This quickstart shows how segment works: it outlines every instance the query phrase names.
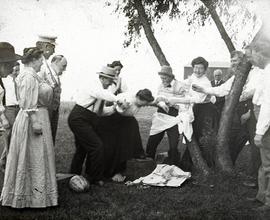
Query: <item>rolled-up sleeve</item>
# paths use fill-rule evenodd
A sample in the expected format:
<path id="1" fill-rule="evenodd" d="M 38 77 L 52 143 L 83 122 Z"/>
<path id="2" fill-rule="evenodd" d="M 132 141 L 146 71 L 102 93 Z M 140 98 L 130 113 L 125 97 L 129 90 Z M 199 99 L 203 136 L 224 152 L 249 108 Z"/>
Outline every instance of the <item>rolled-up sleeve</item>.
<path id="1" fill-rule="evenodd" d="M 227 96 L 229 94 L 232 87 L 232 86 L 235 76 L 232 76 L 231 78 L 226 81 L 226 82 L 219 86 L 215 87 L 211 87 L 205 88 L 206 93 L 212 95 L 216 95 L 214 96 L 220 97 Z"/>
<path id="2" fill-rule="evenodd" d="M 105 89 L 99 88 L 95 88 L 95 90 L 92 90 L 91 93 L 92 96 L 98 99 L 100 99 L 111 102 L 116 102 L 118 100 L 116 96 L 110 91 Z"/>

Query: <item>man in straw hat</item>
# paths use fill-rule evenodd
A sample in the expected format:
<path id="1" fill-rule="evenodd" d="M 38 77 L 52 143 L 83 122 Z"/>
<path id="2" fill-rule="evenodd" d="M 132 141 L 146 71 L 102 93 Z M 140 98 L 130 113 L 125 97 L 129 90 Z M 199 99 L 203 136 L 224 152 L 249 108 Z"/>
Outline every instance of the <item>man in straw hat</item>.
<path id="1" fill-rule="evenodd" d="M 104 165 L 104 150 L 102 141 L 97 131 L 99 116 L 110 114 L 114 111 L 115 105 L 107 107 L 103 106 L 105 101 L 113 102 L 117 102 L 117 97 L 108 90 L 107 89 L 115 79 L 116 74 L 113 68 L 105 66 L 97 73 L 100 81 L 79 92 L 78 96 L 75 98 L 76 104 L 72 110 L 68 118 L 68 124 L 75 137 L 75 141 L 76 151 L 73 157 L 71 165 L 71 173 L 81 175 L 82 171 L 82 166 L 86 157 L 86 168 L 85 173 L 88 180 L 101 186 L 105 183 L 103 181 Z"/>
<path id="2" fill-rule="evenodd" d="M 41 70 L 38 74 L 41 78 L 47 82 L 53 89 L 53 99 L 55 99 L 55 96 L 59 96 L 59 91 L 61 91 L 61 88 L 60 81 L 57 75 L 52 67 L 49 63 L 49 58 L 53 55 L 55 51 L 56 41 L 57 37 L 56 36 L 44 35 L 39 35 L 39 39 L 36 43 L 36 45 L 39 49 L 43 51 L 43 67 L 42 65 Z M 50 120 L 53 139 L 54 144 L 55 144 L 55 140 L 57 128 L 57 124 L 58 124 L 56 119 L 58 118 L 58 111 L 53 104 L 48 108 L 49 112 L 49 116 Z"/>
<path id="3" fill-rule="evenodd" d="M 21 56 L 16 54 L 14 48 L 10 43 L 6 42 L 0 42 L 0 115 L 1 121 L 0 134 L 2 134 L 5 130 L 5 129 L 9 128 L 9 123 L 4 114 L 4 112 L 5 108 L 4 108 L 3 104 L 5 104 L 5 93 L 3 83 L 1 79 L 6 77 L 13 72 L 13 68 L 16 64 L 16 62 L 22 58 Z M 8 144 L 7 146 L 7 142 L 4 150 L 3 148 L 3 152 L 0 159 L 0 169 L 4 169 L 7 150 Z"/>
<path id="4" fill-rule="evenodd" d="M 151 134 L 148 140 L 146 150 L 147 156 L 148 156 L 154 159 L 155 157 L 157 147 L 161 141 L 164 136 L 165 132 L 167 133 L 169 141 L 168 163 L 170 164 L 179 165 L 180 156 L 177 148 L 179 140 L 179 135 L 178 126 L 174 124 L 174 126 L 155 134 Z M 180 93 L 183 84 L 176 80 L 174 75 L 172 72 L 172 67 L 164 65 L 158 73 L 162 82 L 158 88 L 158 92 L 157 95 L 160 96 L 171 97 Z M 178 114 L 178 106 L 168 106 L 163 102 L 157 102 L 158 108 L 157 113 L 160 113 L 176 117 Z"/>

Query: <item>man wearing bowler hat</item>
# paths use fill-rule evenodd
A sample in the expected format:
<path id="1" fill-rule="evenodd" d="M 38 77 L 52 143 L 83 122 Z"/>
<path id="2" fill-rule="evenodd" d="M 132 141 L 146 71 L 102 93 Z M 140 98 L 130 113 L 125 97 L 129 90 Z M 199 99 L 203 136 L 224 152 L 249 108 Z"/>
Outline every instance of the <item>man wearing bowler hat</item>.
<path id="1" fill-rule="evenodd" d="M 163 131 L 157 134 L 152 135 L 149 137 L 146 149 L 146 155 L 154 159 L 155 157 L 157 147 L 163 138 L 166 131 L 169 141 L 168 162 L 170 164 L 179 165 L 180 156 L 177 147 L 178 147 L 179 137 L 178 125 L 176 125 Z M 158 73 L 162 82 L 158 88 L 157 96 L 164 96 L 168 98 L 177 95 L 179 95 L 182 88 L 183 84 L 176 80 L 174 75 L 172 72 L 172 67 L 164 65 Z M 174 105 L 175 106 L 168 106 L 163 102 L 158 102 L 157 104 L 158 108 L 157 112 L 169 115 L 174 117 L 178 115 L 178 106 Z"/>
<path id="2" fill-rule="evenodd" d="M 104 184 L 102 180 L 103 179 L 104 165 L 104 150 L 103 143 L 97 132 L 98 125 L 100 116 L 104 116 L 108 114 L 112 114 L 115 110 L 115 105 L 106 107 L 104 105 L 104 101 L 117 102 L 117 97 L 112 92 L 106 89 L 114 82 L 116 74 L 113 68 L 105 66 L 97 73 L 99 76 L 99 82 L 93 83 L 86 88 L 81 90 L 76 98 L 76 104 L 72 110 L 68 118 L 68 124 L 75 137 L 75 142 L 76 150 L 72 160 L 70 173 L 81 175 L 84 160 L 86 159 L 86 169 L 85 171 L 87 179 L 91 182 L 97 183 L 100 186 Z"/>
<path id="3" fill-rule="evenodd" d="M 0 42 L 0 117 L 2 125 L 1 126 L 0 131 L 0 135 L 2 135 L 5 130 L 5 129 L 9 128 L 9 123 L 4 114 L 5 109 L 3 105 L 5 104 L 5 92 L 3 83 L 1 79 L 6 77 L 13 72 L 13 68 L 16 64 L 16 61 L 21 59 L 22 57 L 19 55 L 15 54 L 15 52 L 14 48 L 10 43 L 6 42 Z M 3 169 L 5 165 L 6 154 L 8 149 L 7 148 L 7 143 L 4 147 L 3 152 L 0 159 L 0 168 Z"/>

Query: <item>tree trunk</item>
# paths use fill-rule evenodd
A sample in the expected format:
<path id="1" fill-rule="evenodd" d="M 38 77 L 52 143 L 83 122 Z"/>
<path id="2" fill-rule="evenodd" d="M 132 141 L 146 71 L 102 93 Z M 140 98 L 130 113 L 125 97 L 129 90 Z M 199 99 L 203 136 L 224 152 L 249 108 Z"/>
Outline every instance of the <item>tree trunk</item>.
<path id="1" fill-rule="evenodd" d="M 134 0 L 134 5 L 137 11 L 146 36 L 149 43 L 152 48 L 154 53 L 158 60 L 161 66 L 162 65 L 170 65 L 165 56 L 161 48 L 154 35 L 143 5 L 141 0 Z M 199 147 L 195 141 L 193 140 L 192 142 L 188 144 L 188 148 L 190 152 L 193 164 L 196 169 L 204 175 L 208 175 L 210 172 L 210 170 L 202 156 Z"/>
<path id="2" fill-rule="evenodd" d="M 210 169 L 207 165 L 203 157 L 202 156 L 200 148 L 198 146 L 197 142 L 192 138 L 191 142 L 187 142 L 187 150 L 189 150 L 192 162 L 195 168 L 199 171 L 205 176 L 208 176 L 210 173 Z"/>
<path id="3" fill-rule="evenodd" d="M 238 102 L 248 75 L 251 68 L 251 63 L 247 61 L 246 57 L 244 56 L 237 68 L 232 70 L 235 77 L 231 90 L 225 103 L 224 107 L 220 121 L 220 125 L 217 136 L 216 155 L 216 165 L 219 170 L 229 173 L 233 171 L 233 166 L 232 161 L 230 157 L 229 150 L 229 132 L 231 128 L 232 122 L 236 107 Z"/>
<path id="4" fill-rule="evenodd" d="M 165 56 L 160 46 L 155 37 L 147 16 L 143 5 L 141 0 L 134 0 L 134 5 L 137 11 L 146 36 L 148 41 L 152 48 L 154 53 L 158 60 L 161 66 L 162 65 L 170 65 Z"/>
<path id="5" fill-rule="evenodd" d="M 215 23 L 218 30 L 228 49 L 230 53 L 235 50 L 235 48 L 232 42 L 230 37 L 228 35 L 217 13 L 213 4 L 213 1 L 211 0 L 201 0 L 203 3 L 208 9 L 212 18 Z"/>

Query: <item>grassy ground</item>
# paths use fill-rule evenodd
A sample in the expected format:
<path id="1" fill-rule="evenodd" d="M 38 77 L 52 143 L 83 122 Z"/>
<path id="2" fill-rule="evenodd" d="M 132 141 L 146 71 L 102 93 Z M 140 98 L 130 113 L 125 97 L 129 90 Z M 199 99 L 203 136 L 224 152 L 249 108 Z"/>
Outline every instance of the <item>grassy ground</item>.
<path id="1" fill-rule="evenodd" d="M 79 194 L 71 191 L 68 187 L 68 180 L 63 180 L 59 181 L 59 207 L 44 209 L 34 209 L 16 210 L 9 208 L 0 206 L 0 220 L 7 219 L 71 219 L 75 220 L 88 219 L 216 219 L 270 219 L 270 215 L 266 216 L 252 210 L 260 205 L 258 204 L 246 201 L 245 198 L 256 194 L 256 189 L 245 188 L 241 183 L 244 178 L 240 176 L 230 177 L 222 177 L 217 175 L 210 178 L 207 184 L 193 185 L 191 180 L 186 182 L 181 188 L 165 188 L 134 186 L 128 187 L 122 184 L 108 183 L 102 188 L 93 185 L 88 193 Z M 56 163 L 58 172 L 67 172 L 69 167 L 74 149 L 73 137 L 67 125 L 67 116 L 72 104 L 65 104 L 62 109 L 60 118 L 58 134 L 56 146 Z M 153 109 L 146 109 L 138 115 L 142 137 L 144 144 L 147 140 Z M 129 166 L 127 171 L 128 177 L 132 179 L 151 171 L 152 167 L 143 165 L 143 163 L 129 162 Z M 246 155 L 243 153 L 240 157 L 239 168 L 245 166 L 245 161 Z M 166 138 L 161 144 L 159 151 L 167 151 Z M 2 186 L 3 176 L 4 175 L 0 174 L 0 187 Z M 208 186 L 211 183 L 213 187 Z"/>

